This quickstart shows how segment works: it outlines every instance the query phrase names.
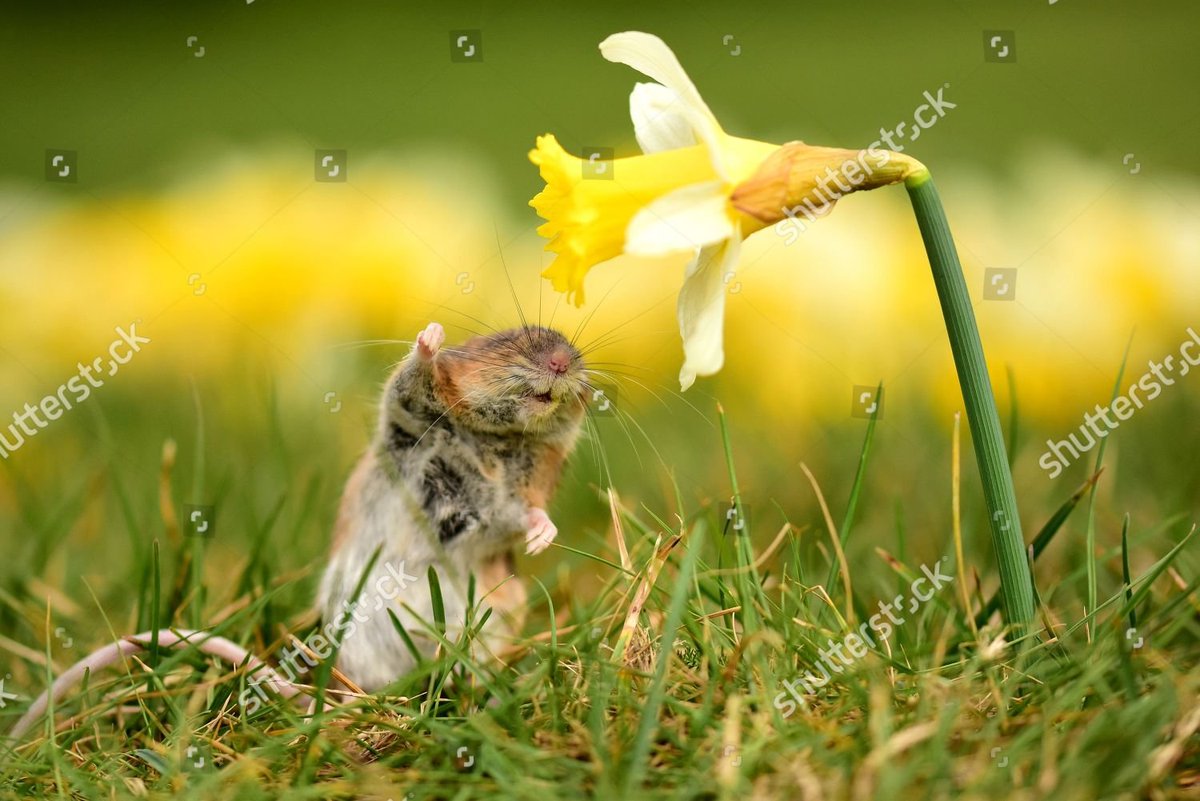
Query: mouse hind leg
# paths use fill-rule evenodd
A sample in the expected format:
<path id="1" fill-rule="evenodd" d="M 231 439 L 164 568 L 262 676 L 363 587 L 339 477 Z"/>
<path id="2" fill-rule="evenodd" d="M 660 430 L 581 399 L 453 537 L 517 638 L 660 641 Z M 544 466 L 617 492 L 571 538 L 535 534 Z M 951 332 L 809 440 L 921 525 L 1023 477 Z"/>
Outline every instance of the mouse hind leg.
<path id="1" fill-rule="evenodd" d="M 492 607 L 494 615 L 498 615 L 508 636 L 518 636 L 523 629 L 527 616 L 527 592 L 523 582 L 516 574 L 514 557 L 511 550 L 488 558 L 475 570 L 477 595 L 483 604 Z M 492 647 L 505 643 L 488 643 Z"/>

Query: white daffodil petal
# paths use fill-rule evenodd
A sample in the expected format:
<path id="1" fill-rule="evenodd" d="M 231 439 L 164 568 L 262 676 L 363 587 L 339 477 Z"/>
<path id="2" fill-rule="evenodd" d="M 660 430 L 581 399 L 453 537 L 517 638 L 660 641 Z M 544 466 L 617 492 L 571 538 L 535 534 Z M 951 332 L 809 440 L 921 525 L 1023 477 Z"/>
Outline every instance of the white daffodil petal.
<path id="1" fill-rule="evenodd" d="M 723 178 L 727 177 L 720 150 L 720 141 L 724 134 L 719 124 L 671 50 L 659 37 L 644 32 L 628 31 L 611 35 L 600 44 L 601 53 L 607 60 L 625 64 L 642 73 L 676 94 L 683 113 L 689 121 L 698 138 L 708 146 L 714 167 Z"/>
<path id="2" fill-rule="evenodd" d="M 693 262 L 688 265 L 687 276 L 678 296 L 677 310 L 685 357 L 680 373 L 681 390 L 687 390 L 694 382 L 697 376 L 711 375 L 719 371 L 723 365 L 723 324 L 727 273 L 733 273 L 740 254 L 741 238 L 736 232 L 734 236 L 720 243 L 701 249 Z"/>
<path id="3" fill-rule="evenodd" d="M 637 83 L 630 97 L 630 113 L 638 143 L 642 151 L 647 154 L 697 145 L 700 141 L 683 106 L 683 102 L 675 92 L 658 83 Z"/>
<path id="4" fill-rule="evenodd" d="M 631 220 L 626 230 L 624 250 L 628 253 L 645 256 L 654 256 L 712 245 L 735 234 L 735 225 L 728 212 L 728 196 L 722 183 L 714 181 L 685 186 L 661 196 L 639 210 Z"/>

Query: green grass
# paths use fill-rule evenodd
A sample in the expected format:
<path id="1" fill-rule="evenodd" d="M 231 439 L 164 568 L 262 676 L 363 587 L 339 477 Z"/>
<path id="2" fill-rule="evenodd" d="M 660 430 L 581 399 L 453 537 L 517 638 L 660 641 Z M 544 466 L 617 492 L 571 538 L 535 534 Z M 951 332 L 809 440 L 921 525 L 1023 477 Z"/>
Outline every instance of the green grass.
<path id="1" fill-rule="evenodd" d="M 164 649 L 90 679 L 56 706 L 53 720 L 3 752 L 3 798 L 559 798 L 1194 798 L 1200 780 L 1197 567 L 1188 520 L 1167 521 L 1148 530 L 1097 531 L 1100 597 L 1084 618 L 1088 563 L 1040 585 L 1042 631 L 1017 658 L 1002 644 L 999 614 L 983 615 L 985 592 L 946 585 L 786 718 L 773 702 L 785 681 L 811 667 L 821 649 L 867 619 L 894 588 L 904 593 L 921 572 L 902 531 L 856 529 L 856 538 L 872 539 L 880 557 L 853 561 L 848 600 L 841 579 L 812 586 L 813 577 L 837 574 L 821 524 L 735 534 L 714 505 L 674 513 L 616 505 L 630 569 L 622 568 L 613 526 L 586 545 L 568 538 L 555 551 L 577 557 L 571 575 L 595 578 L 595 590 L 584 591 L 564 572 L 546 584 L 528 579 L 532 621 L 503 662 L 476 659 L 468 641 L 485 611 L 474 612 L 466 636 L 443 640 L 441 652 L 381 694 L 327 705 L 313 716 L 282 700 L 245 716 L 237 707 L 247 677 L 194 651 Z M 40 686 L 65 666 L 56 629 L 73 631 L 75 657 L 138 625 L 200 623 L 262 655 L 278 655 L 290 632 L 302 640 L 318 626 L 308 608 L 319 561 L 298 570 L 278 570 L 294 540 L 322 531 L 338 487 L 334 477 L 301 476 L 319 462 L 274 455 L 258 470 L 216 477 L 227 511 L 220 516 L 221 564 L 210 563 L 215 542 L 181 539 L 169 519 L 150 524 L 161 493 L 186 484 L 184 470 L 130 486 L 114 467 L 108 516 L 94 524 L 110 532 L 125 526 L 132 543 L 102 599 L 53 589 L 56 572 L 48 545 L 29 552 L 31 572 L 7 584 L 2 596 L 10 669 L 25 686 Z M 21 524 L 44 534 L 77 529 L 97 491 L 85 482 L 70 487 L 56 508 L 24 495 Z M 709 488 L 713 501 L 740 496 L 734 463 L 750 457 L 722 420 L 701 452 L 724 468 L 730 483 Z M 1038 536 L 1038 554 L 1047 550 L 1087 487 L 1062 501 Z M 827 497 L 834 508 L 870 502 L 863 474 L 855 472 L 848 498 Z M 622 636 L 630 603 L 655 571 L 642 613 Z M 292 470 L 299 490 L 271 499 L 274 481 Z M 952 540 L 940 541 L 943 572 L 957 576 Z M 330 676 L 326 664 L 308 678 L 321 694 Z M 986 520 L 966 522 L 979 536 L 972 549 L 985 543 Z M 871 448 L 864 447 L 856 466 L 869 475 Z M 237 483 L 259 502 L 237 502 Z M 138 533 L 161 527 L 161 542 Z M 220 470 L 197 459 L 192 470 Z"/>

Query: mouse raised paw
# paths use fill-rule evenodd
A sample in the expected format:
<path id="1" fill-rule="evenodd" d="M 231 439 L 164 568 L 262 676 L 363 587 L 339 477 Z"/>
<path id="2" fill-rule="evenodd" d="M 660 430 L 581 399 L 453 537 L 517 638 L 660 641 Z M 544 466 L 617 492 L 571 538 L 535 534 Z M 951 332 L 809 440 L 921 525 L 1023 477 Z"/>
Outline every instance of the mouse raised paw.
<path id="1" fill-rule="evenodd" d="M 527 526 L 526 536 L 527 554 L 534 555 L 538 554 L 545 550 L 557 535 L 557 528 L 542 508 L 534 507 L 529 510 L 526 520 Z"/>

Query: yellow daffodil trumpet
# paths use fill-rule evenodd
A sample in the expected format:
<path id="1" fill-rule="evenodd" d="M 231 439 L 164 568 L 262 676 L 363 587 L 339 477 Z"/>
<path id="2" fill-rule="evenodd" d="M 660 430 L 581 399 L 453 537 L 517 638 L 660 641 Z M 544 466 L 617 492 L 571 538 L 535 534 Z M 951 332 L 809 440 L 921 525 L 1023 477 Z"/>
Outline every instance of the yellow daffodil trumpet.
<path id="1" fill-rule="evenodd" d="M 715 374 L 722 368 L 725 285 L 737 266 L 741 240 L 758 230 L 802 216 L 811 219 L 825 215 L 845 195 L 903 182 L 908 189 L 930 261 L 958 371 L 978 460 L 1001 572 L 1001 593 L 1006 620 L 1021 627 L 1034 619 L 1033 591 L 1004 443 L 973 310 L 945 216 L 927 169 L 909 156 L 879 148 L 879 141 L 861 151 L 793 143 L 778 145 L 731 136 L 723 130 L 670 49 L 660 38 L 640 31 L 614 34 L 599 44 L 604 58 L 632 67 L 654 81 L 636 84 L 630 98 L 630 114 L 642 155 L 614 160 L 611 180 L 589 180 L 587 160 L 568 154 L 551 134 L 540 136 L 530 157 L 547 185 L 530 203 L 546 222 L 538 228 L 556 258 L 542 274 L 579 306 L 584 302 L 584 280 L 591 267 L 625 253 L 650 257 L 683 251 L 692 254 L 676 305 L 685 358 L 678 378 L 684 391 L 700 376 Z"/>

